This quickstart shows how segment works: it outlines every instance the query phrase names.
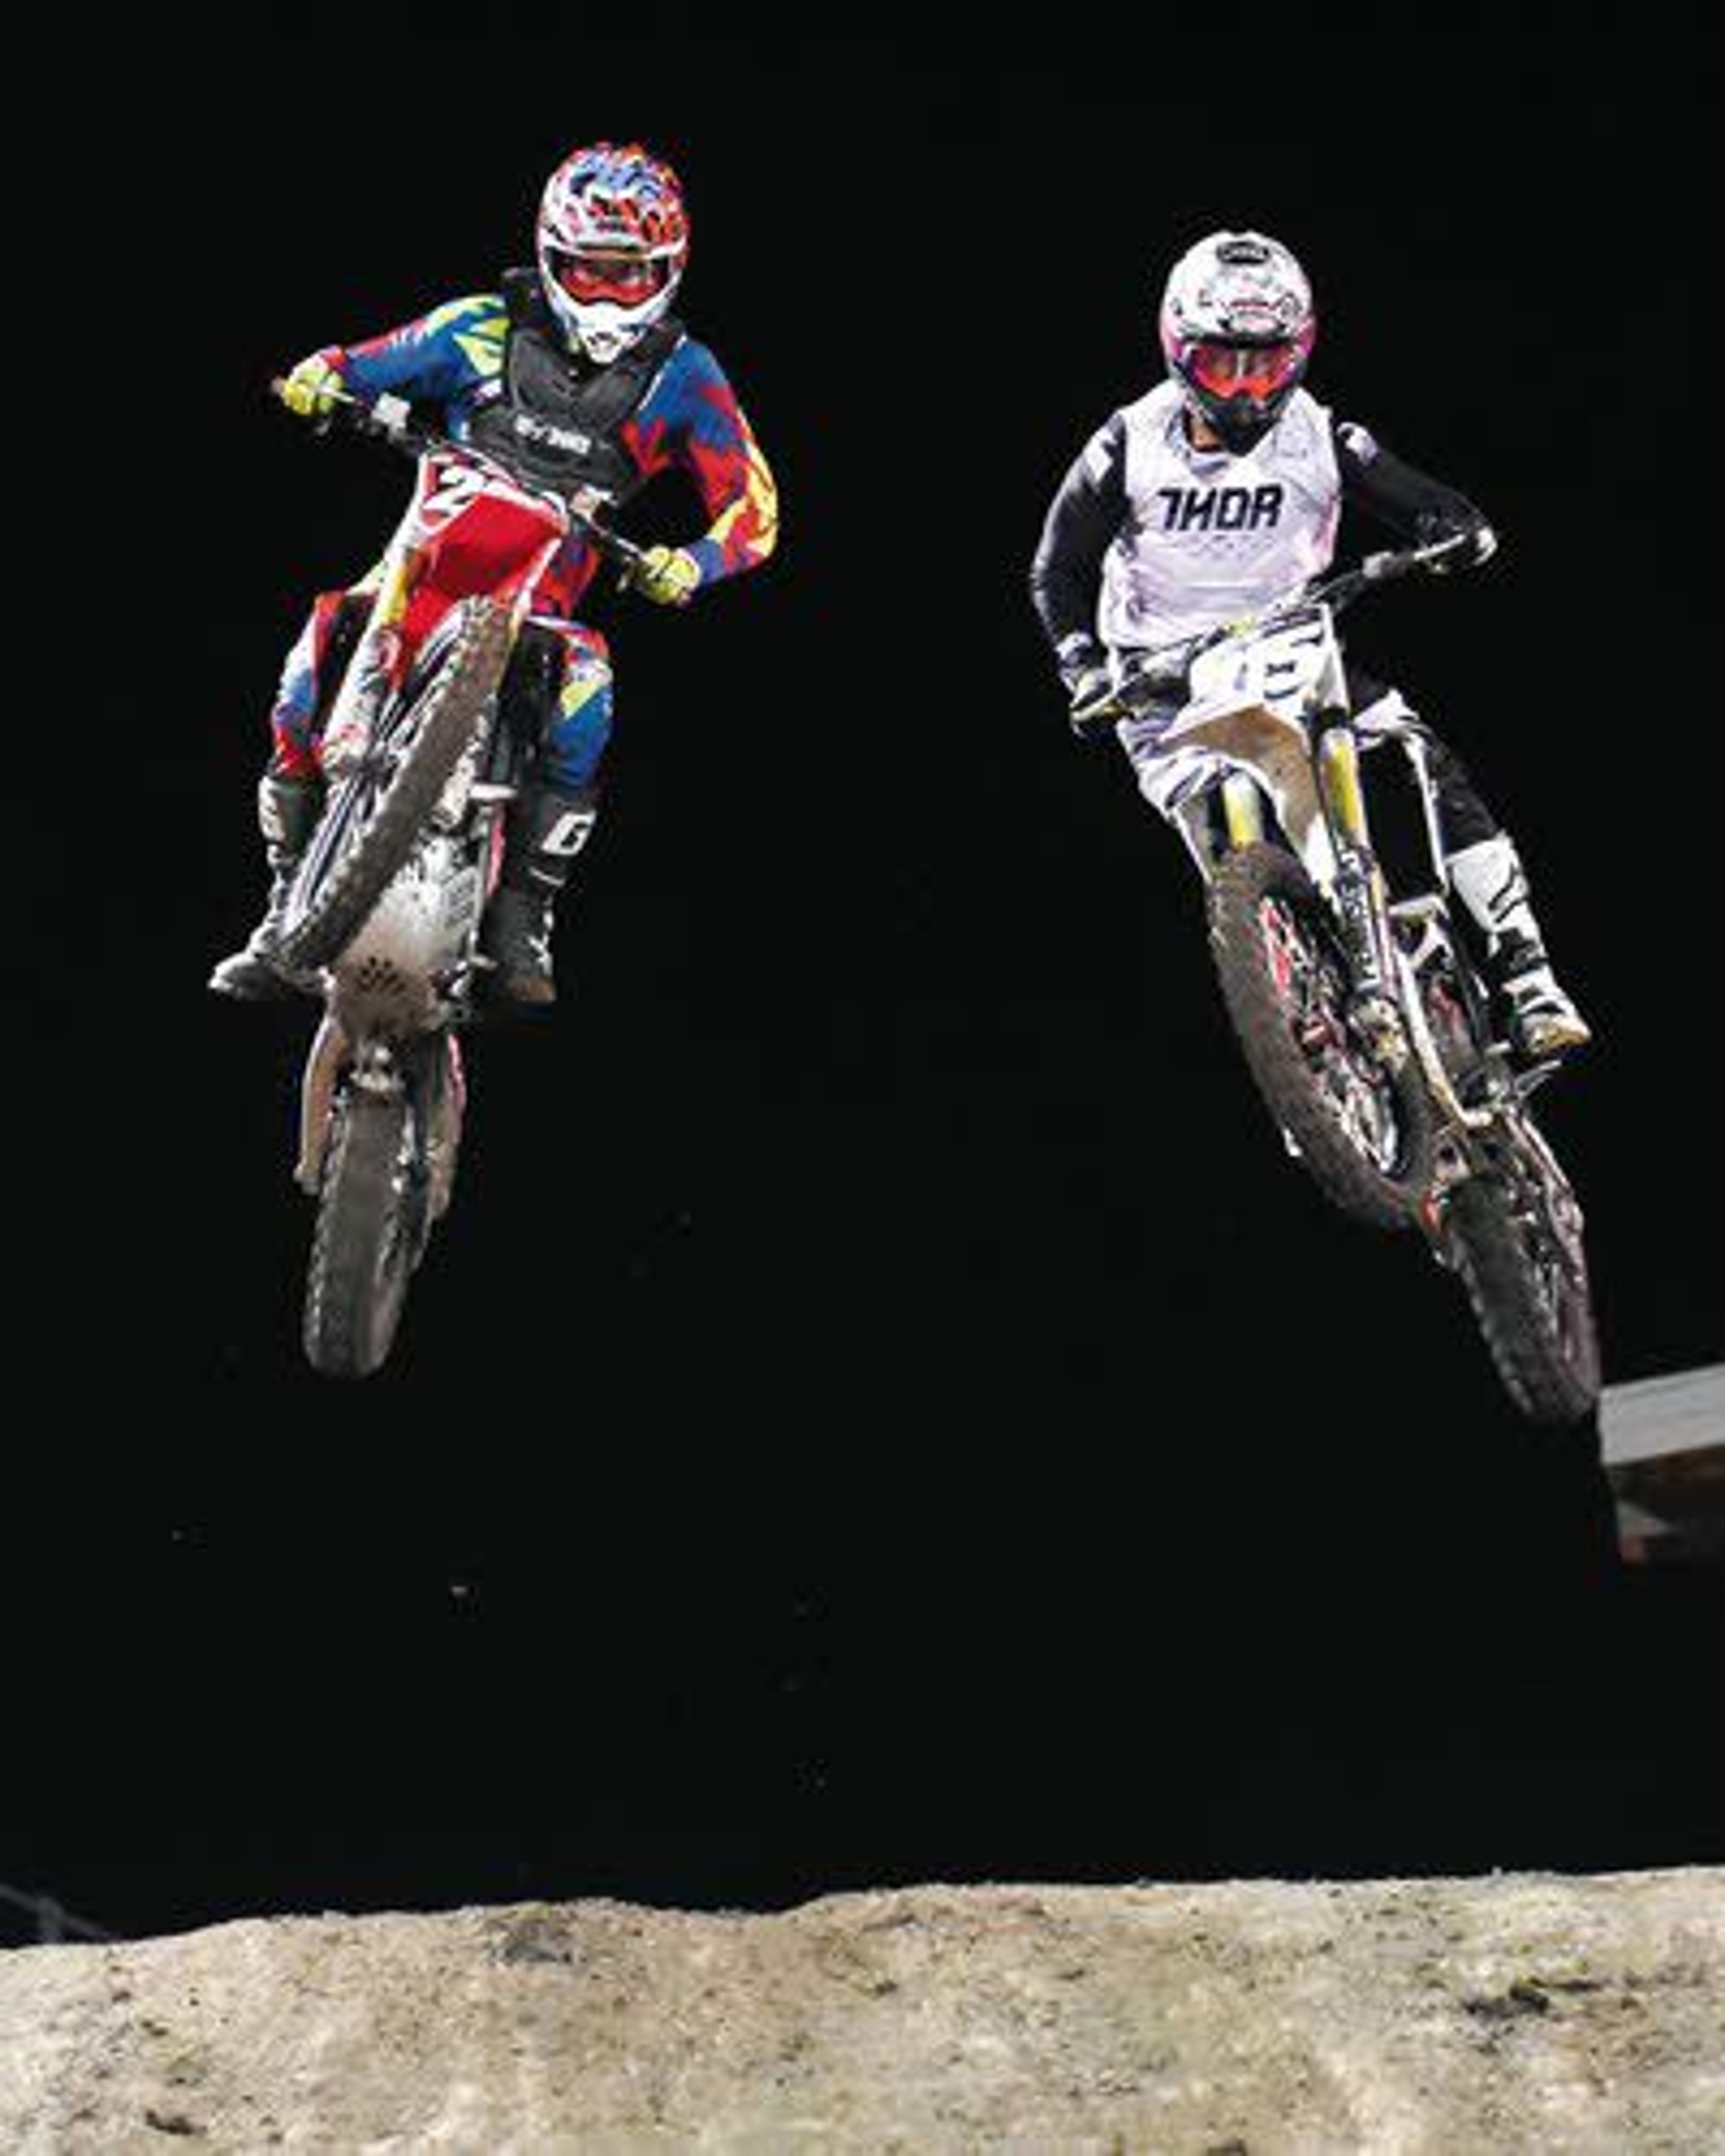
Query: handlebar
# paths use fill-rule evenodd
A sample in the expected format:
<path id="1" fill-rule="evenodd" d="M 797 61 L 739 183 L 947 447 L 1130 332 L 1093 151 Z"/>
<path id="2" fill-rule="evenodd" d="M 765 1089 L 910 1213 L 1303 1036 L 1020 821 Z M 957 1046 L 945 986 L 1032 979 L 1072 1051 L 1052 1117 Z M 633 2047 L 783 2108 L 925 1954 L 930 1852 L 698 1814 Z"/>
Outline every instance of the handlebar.
<path id="1" fill-rule="evenodd" d="M 1323 603 L 1333 613 L 1341 611 L 1370 586 L 1392 581 L 1422 568 L 1436 568 L 1461 548 L 1477 546 L 1477 535 L 1469 531 L 1428 546 L 1368 554 L 1356 567 L 1321 584 L 1309 588 L 1298 599 L 1290 603 L 1290 609 Z"/>
<path id="2" fill-rule="evenodd" d="M 1183 685 L 1191 666 L 1202 654 L 1235 635 L 1268 627 L 1279 619 L 1320 604 L 1337 614 L 1368 589 L 1423 569 L 1435 569 L 1461 548 L 1477 543 L 1474 534 L 1463 532 L 1430 545 L 1368 554 L 1355 567 L 1250 615 L 1166 645 L 1146 649 L 1133 654 L 1131 674 L 1117 691 L 1119 701 L 1133 708 L 1158 701 Z"/>
<path id="3" fill-rule="evenodd" d="M 609 528 L 569 493 L 540 482 L 525 482 L 497 459 L 472 445 L 437 430 L 415 417 L 408 401 L 387 393 L 370 403 L 344 390 L 328 388 L 322 392 L 331 405 L 314 423 L 321 432 L 338 425 L 349 432 L 378 439 L 414 458 L 444 450 L 497 472 L 517 489 L 523 486 L 556 501 L 562 511 L 589 536 L 599 550 L 631 573 L 644 562 L 646 551 Z M 270 381 L 271 393 L 285 402 L 285 379 L 277 377 Z"/>

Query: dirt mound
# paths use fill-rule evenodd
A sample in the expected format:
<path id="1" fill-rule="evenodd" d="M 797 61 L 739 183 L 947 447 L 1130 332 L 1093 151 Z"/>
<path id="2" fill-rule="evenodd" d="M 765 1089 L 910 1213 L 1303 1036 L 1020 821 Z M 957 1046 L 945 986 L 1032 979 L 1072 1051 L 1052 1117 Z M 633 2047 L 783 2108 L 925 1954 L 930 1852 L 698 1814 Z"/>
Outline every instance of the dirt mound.
<path id="1" fill-rule="evenodd" d="M 465 1909 L 445 1914 L 247 1920 L 133 1944 L 39 1947 L 0 1956 L 0 2145 L 12 2151 L 116 2151 L 194 2140 L 210 2148 L 542 2151 L 674 2147 L 973 2149 L 982 2146 L 1183 2151 L 1725 2150 L 1725 1871 L 1687 1869 L 1584 1878 L 1537 1875 L 1343 1884 L 1250 1882 L 1198 1886 L 922 1887 L 831 1897 L 781 1914 L 693 1914 L 602 1902 Z"/>

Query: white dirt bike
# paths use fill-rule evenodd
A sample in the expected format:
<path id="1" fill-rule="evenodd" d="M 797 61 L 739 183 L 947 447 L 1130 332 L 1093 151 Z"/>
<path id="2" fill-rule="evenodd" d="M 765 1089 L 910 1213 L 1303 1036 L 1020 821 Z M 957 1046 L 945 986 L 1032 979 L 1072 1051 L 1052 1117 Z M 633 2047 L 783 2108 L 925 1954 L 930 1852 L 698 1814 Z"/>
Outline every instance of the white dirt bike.
<path id="1" fill-rule="evenodd" d="M 1573 1423 L 1596 1405 L 1600 1367 L 1579 1202 L 1532 1112 L 1531 1096 L 1556 1066 L 1524 1064 L 1513 1052 L 1447 888 L 1432 777 L 1421 730 L 1412 724 L 1373 732 L 1404 754 L 1421 808 L 1421 886 L 1393 894 L 1371 840 L 1362 737 L 1353 724 L 1337 616 L 1361 593 L 1414 570 L 1440 566 L 1453 543 L 1379 554 L 1285 604 L 1158 654 L 1119 693 L 1128 711 L 1167 697 L 1168 680 L 1184 673 L 1188 698 L 1158 742 L 1167 757 L 1164 800 L 1205 857 L 1209 944 L 1227 1010 L 1255 1086 L 1290 1149 L 1339 1209 L 1378 1228 L 1420 1227 L 1438 1261 L 1460 1276 L 1502 1385 L 1523 1414 L 1539 1422 Z"/>

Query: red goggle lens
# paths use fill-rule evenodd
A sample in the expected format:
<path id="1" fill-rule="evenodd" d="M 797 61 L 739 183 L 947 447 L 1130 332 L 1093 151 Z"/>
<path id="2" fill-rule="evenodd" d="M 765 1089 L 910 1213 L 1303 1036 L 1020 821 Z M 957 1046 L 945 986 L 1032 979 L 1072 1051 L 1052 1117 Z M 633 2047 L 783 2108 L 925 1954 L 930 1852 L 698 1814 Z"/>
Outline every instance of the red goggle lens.
<path id="1" fill-rule="evenodd" d="M 1190 346 L 1186 359 L 1186 372 L 1195 385 L 1221 398 L 1242 396 L 1266 402 L 1298 379 L 1303 357 L 1300 346 L 1291 341 L 1256 346 L 1206 341 Z"/>
<path id="2" fill-rule="evenodd" d="M 641 305 L 661 288 L 664 264 L 640 254 L 593 250 L 577 253 L 557 253 L 552 256 L 552 271 L 561 289 L 574 300 L 588 303 L 608 300 L 625 305 Z"/>

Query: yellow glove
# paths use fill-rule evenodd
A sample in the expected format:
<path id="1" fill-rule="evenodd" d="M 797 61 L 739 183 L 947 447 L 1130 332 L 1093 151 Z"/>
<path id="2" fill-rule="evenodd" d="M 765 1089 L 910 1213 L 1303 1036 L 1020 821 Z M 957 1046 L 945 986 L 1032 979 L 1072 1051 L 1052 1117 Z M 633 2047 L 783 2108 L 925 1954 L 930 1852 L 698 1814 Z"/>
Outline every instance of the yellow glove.
<path id="1" fill-rule="evenodd" d="M 287 408 L 300 416 L 309 418 L 322 417 L 333 408 L 344 385 L 341 372 L 318 352 L 300 361 L 280 387 L 280 397 Z"/>
<path id="2" fill-rule="evenodd" d="M 685 605 L 702 581 L 699 564 L 687 550 L 661 546 L 649 549 L 632 575 L 634 586 L 655 603 L 670 605 Z"/>

